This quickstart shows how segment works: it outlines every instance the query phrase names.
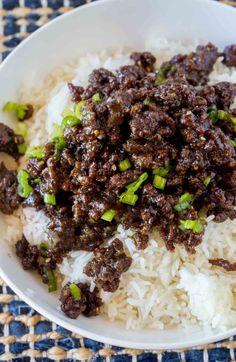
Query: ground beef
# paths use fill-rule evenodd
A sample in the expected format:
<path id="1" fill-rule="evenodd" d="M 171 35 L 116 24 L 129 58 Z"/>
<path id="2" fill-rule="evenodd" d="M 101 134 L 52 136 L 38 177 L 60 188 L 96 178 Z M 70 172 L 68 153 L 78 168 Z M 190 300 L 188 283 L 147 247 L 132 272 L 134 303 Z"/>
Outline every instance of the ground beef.
<path id="1" fill-rule="evenodd" d="M 15 132 L 9 127 L 2 123 L 0 123 L 0 152 L 4 152 L 12 156 L 16 159 L 18 159 L 20 155 L 17 146 L 25 142 L 22 136 L 15 134 Z"/>
<path id="2" fill-rule="evenodd" d="M 60 294 L 61 308 L 64 313 L 70 318 L 74 319 L 78 317 L 81 313 L 89 317 L 98 315 L 100 311 L 100 307 L 102 306 L 102 302 L 99 296 L 98 289 L 96 288 L 91 292 L 89 288 L 89 285 L 80 283 L 76 285 L 80 288 L 81 294 L 81 298 L 77 300 L 72 295 L 69 286 L 70 284 L 65 285 L 62 289 Z"/>
<path id="3" fill-rule="evenodd" d="M 72 83 L 68 83 L 68 88 L 70 92 L 72 100 L 72 101 L 77 103 L 81 101 L 81 96 L 84 90 L 83 87 L 73 85 Z"/>
<path id="4" fill-rule="evenodd" d="M 115 239 L 109 247 L 97 249 L 94 252 L 94 259 L 88 263 L 84 269 L 84 273 L 93 278 L 96 284 L 103 288 L 104 291 L 113 292 L 119 287 L 120 276 L 123 272 L 127 271 L 131 264 L 131 258 L 125 255 L 122 243 L 119 239 Z"/>
<path id="5" fill-rule="evenodd" d="M 22 239 L 18 240 L 16 244 L 16 253 L 17 255 L 21 260 L 22 265 L 25 270 L 38 270 L 39 264 L 38 265 L 38 261 L 40 254 L 40 253 L 36 245 L 30 245 L 29 243 L 23 235 Z"/>
<path id="6" fill-rule="evenodd" d="M 18 208 L 20 204 L 20 200 L 21 200 L 17 193 L 17 175 L 16 171 L 10 171 L 5 167 L 4 163 L 0 163 L 0 209 L 3 213 L 7 214 L 11 214 Z"/>
<path id="7" fill-rule="evenodd" d="M 236 45 L 229 45 L 231 46 L 226 46 L 224 50 L 223 57 L 224 55 L 223 62 L 224 64 L 229 67 L 235 67 L 236 65 Z"/>
<path id="8" fill-rule="evenodd" d="M 31 206 L 44 211 L 50 220 L 48 227 L 49 233 L 58 240 L 53 248 L 47 250 L 45 257 L 37 259 L 38 251 L 34 249 L 24 240 L 18 243 L 18 253 L 25 268 L 37 270 L 43 281 L 48 282 L 45 269 L 53 271 L 69 251 L 82 250 L 93 252 L 94 256 L 83 270 L 92 279 L 98 288 L 112 293 L 118 288 L 121 274 L 130 268 L 131 258 L 125 253 L 121 240 L 115 239 L 110 245 L 108 241 L 113 236 L 119 224 L 134 231 L 134 242 L 137 248 L 144 249 L 148 246 L 150 233 L 157 228 L 168 250 L 174 250 L 176 245 L 183 245 L 188 252 L 193 253 L 202 240 L 205 228 L 205 221 L 201 214 L 214 215 L 217 222 L 236 218 L 236 147 L 236 109 L 232 109 L 236 89 L 234 83 L 222 82 L 212 85 L 207 84 L 209 76 L 218 57 L 222 55 L 213 44 L 209 43 L 188 54 L 178 54 L 165 63 L 155 72 L 155 57 L 149 52 L 136 52 L 131 55 L 132 64 L 123 66 L 113 72 L 103 68 L 96 69 L 90 74 L 88 85 L 84 88 L 69 83 L 68 87 L 75 106 L 80 115 L 76 125 L 62 129 L 64 144 L 59 150 L 57 141 L 46 142 L 42 159 L 29 158 L 26 168 L 29 174 L 29 182 L 33 190 L 21 205 Z M 91 293 L 88 286 L 81 285 L 82 300 L 74 300 L 67 285 L 63 290 L 61 297 L 62 309 L 68 316 L 75 318 L 82 313 L 88 316 L 98 314 L 101 303 L 98 289 Z M 235 65 L 235 45 L 225 49 L 223 62 L 230 66 Z M 44 202 L 46 192 L 55 197 L 53 206 Z M 16 148 L 16 142 L 12 145 L 12 130 L 9 137 L 4 136 L 5 143 Z M 4 127 L 3 135 L 8 133 Z"/>
<path id="9" fill-rule="evenodd" d="M 150 72 L 154 71 L 154 65 L 156 61 L 156 58 L 149 52 L 135 52 L 131 54 L 131 59 L 134 60 L 135 64 L 144 68 L 146 70 L 144 71 Z"/>
<path id="10" fill-rule="evenodd" d="M 219 55 L 216 47 L 213 44 L 209 43 L 204 46 L 198 46 L 195 52 L 193 52 L 188 55 L 179 55 L 175 56 L 170 60 L 170 64 L 174 65 L 176 70 L 175 74 L 180 74 L 180 76 L 184 75 L 188 82 L 194 86 L 204 84 L 208 81 L 208 77 L 210 73 L 213 69 L 213 67 Z"/>

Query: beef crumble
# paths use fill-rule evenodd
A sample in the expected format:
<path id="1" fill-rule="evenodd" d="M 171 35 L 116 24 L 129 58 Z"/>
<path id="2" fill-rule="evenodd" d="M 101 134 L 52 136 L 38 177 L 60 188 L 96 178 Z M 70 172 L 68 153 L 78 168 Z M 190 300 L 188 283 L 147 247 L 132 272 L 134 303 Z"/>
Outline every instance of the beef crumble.
<path id="1" fill-rule="evenodd" d="M 16 159 L 20 158 L 20 154 L 18 150 L 17 145 L 23 144 L 24 140 L 22 136 L 15 134 L 15 132 L 9 127 L 2 123 L 0 123 L 0 152 L 4 152 L 12 156 Z"/>
<path id="2" fill-rule="evenodd" d="M 232 45 L 225 47 L 223 55 L 224 57 L 223 62 L 226 66 L 231 67 L 235 67 L 236 65 L 236 45 Z"/>
<path id="3" fill-rule="evenodd" d="M 59 239 L 54 248 L 48 249 L 41 255 L 39 248 L 30 245 L 24 238 L 16 243 L 17 255 L 22 259 L 23 268 L 37 270 L 46 284 L 64 256 L 72 250 L 84 250 L 94 252 L 94 258 L 84 267 L 84 273 L 93 279 L 96 287 L 92 293 L 88 285 L 78 284 L 74 287 L 80 290 L 80 298 L 74 297 L 69 284 L 61 290 L 62 309 L 68 317 L 75 318 L 82 313 L 89 316 L 98 314 L 101 306 L 99 291 L 115 292 L 119 285 L 121 274 L 130 268 L 131 260 L 119 239 L 115 239 L 110 245 L 105 244 L 114 234 L 119 223 L 126 229 L 133 228 L 136 247 L 144 250 L 148 245 L 149 235 L 156 227 L 160 233 L 168 250 L 173 250 L 177 244 L 184 246 L 188 252 L 194 253 L 197 245 L 201 243 L 205 227 L 205 220 L 201 217 L 203 209 L 207 215 L 214 215 L 216 223 L 235 218 L 236 157 L 236 110 L 232 106 L 236 93 L 236 85 L 229 82 L 222 82 L 212 85 L 207 84 L 215 63 L 219 57 L 226 66 L 236 66 L 236 45 L 228 46 L 221 54 L 212 43 L 198 47 L 194 53 L 175 56 L 155 71 L 155 57 L 149 52 L 137 52 L 130 55 L 135 64 L 120 67 L 115 73 L 103 68 L 94 70 L 89 77 L 89 83 L 85 88 L 69 83 L 68 88 L 75 107 L 63 119 L 56 136 L 44 145 L 40 156 L 30 157 L 26 167 L 30 192 L 24 198 L 22 206 L 32 206 L 45 212 L 50 219 L 48 230 Z M 3 131 L 0 137 L 0 149 L 16 157 L 17 142 L 13 132 L 2 126 Z M 231 271 L 235 266 L 226 261 L 218 259 L 209 262 Z"/>
<path id="4" fill-rule="evenodd" d="M 19 207 L 21 199 L 20 198 L 17 193 L 17 175 L 16 171 L 10 171 L 5 167 L 4 163 L 0 163 L 0 210 L 5 214 L 12 214 L 14 210 L 15 210 Z"/>
<path id="5" fill-rule="evenodd" d="M 70 318 L 74 319 L 78 317 L 81 313 L 88 317 L 97 316 L 100 312 L 100 308 L 102 304 L 101 298 L 99 296 L 99 290 L 95 287 L 94 291 L 90 291 L 89 285 L 81 283 L 76 285 L 79 289 L 81 294 L 79 298 L 75 298 L 72 294 L 70 288 L 70 284 L 65 285 L 62 289 L 60 294 L 61 308 L 64 313 Z"/>
<path id="6" fill-rule="evenodd" d="M 115 239 L 110 246 L 94 250 L 94 258 L 88 263 L 84 269 L 84 273 L 94 279 L 96 285 L 102 287 L 104 291 L 113 292 L 119 287 L 120 276 L 123 272 L 127 271 L 131 264 L 131 258 L 127 256 L 124 252 L 123 245 L 119 239 Z"/>

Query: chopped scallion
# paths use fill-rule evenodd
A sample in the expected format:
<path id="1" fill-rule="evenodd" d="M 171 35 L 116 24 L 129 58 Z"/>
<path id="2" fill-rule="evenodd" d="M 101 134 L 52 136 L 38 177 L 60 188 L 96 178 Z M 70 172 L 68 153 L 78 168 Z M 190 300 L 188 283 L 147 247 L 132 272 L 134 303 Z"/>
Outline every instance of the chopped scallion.
<path id="1" fill-rule="evenodd" d="M 217 112 L 217 116 L 219 120 L 228 120 L 230 116 L 229 115 L 228 113 L 222 110 L 218 110 Z"/>
<path id="2" fill-rule="evenodd" d="M 116 215 L 116 211 L 114 209 L 110 209 L 106 211 L 105 211 L 103 215 L 102 214 L 101 219 L 105 220 L 106 221 L 111 222 Z"/>
<path id="3" fill-rule="evenodd" d="M 181 212 L 191 207 L 190 203 L 186 201 L 185 202 L 179 203 L 174 206 L 174 208 L 177 212 Z"/>
<path id="4" fill-rule="evenodd" d="M 234 125 L 234 130 L 236 133 L 236 117 L 232 116 L 231 115 L 230 119 Z"/>
<path id="5" fill-rule="evenodd" d="M 126 186 L 127 191 L 130 193 L 135 193 L 141 186 L 143 182 L 147 180 L 148 176 L 147 172 L 142 173 L 134 182 L 133 182 L 127 185 Z"/>
<path id="6" fill-rule="evenodd" d="M 97 102 L 101 101 L 101 97 L 99 93 L 97 93 L 92 96 L 92 100 L 93 102 Z"/>
<path id="7" fill-rule="evenodd" d="M 208 113 L 208 115 L 211 120 L 213 124 L 216 124 L 218 120 L 218 112 L 215 110 L 211 111 Z"/>
<path id="8" fill-rule="evenodd" d="M 82 116 L 83 111 L 82 113 L 81 109 L 86 103 L 86 101 L 80 101 L 79 103 L 75 105 L 75 111 L 74 109 L 75 115 L 76 117 L 81 120 Z"/>
<path id="9" fill-rule="evenodd" d="M 57 124 L 54 124 L 54 130 L 51 136 L 50 140 L 55 143 L 55 147 L 58 152 L 60 152 L 66 147 L 67 143 L 65 139 L 63 137 L 63 127 Z"/>
<path id="10" fill-rule="evenodd" d="M 79 119 L 75 116 L 66 116 L 62 121 L 62 125 L 67 128 L 70 128 L 75 126 L 81 124 L 81 120 Z"/>
<path id="11" fill-rule="evenodd" d="M 167 179 L 158 175 L 155 175 L 153 181 L 153 186 L 158 189 L 163 190 L 164 190 L 164 189 L 166 185 Z"/>
<path id="12" fill-rule="evenodd" d="M 223 110 L 214 110 L 210 112 L 209 111 L 208 115 L 214 125 L 218 120 L 222 120 L 231 121 L 234 125 L 234 129 L 236 132 L 236 117 L 231 115 L 225 111 Z"/>
<path id="13" fill-rule="evenodd" d="M 181 212 L 191 207 L 191 202 L 194 201 L 195 196 L 191 194 L 187 192 L 186 191 L 179 199 L 178 205 L 177 203 L 174 207 L 174 208 L 177 212 Z"/>
<path id="14" fill-rule="evenodd" d="M 26 143 L 21 143 L 23 144 L 18 144 L 17 147 L 19 154 L 23 155 L 23 153 L 24 155 L 27 149 L 27 147 Z"/>
<path id="15" fill-rule="evenodd" d="M 47 278 L 48 290 L 49 292 L 53 292 L 57 290 L 57 281 L 53 270 L 49 270 L 45 268 L 44 267 L 44 272 Z"/>
<path id="16" fill-rule="evenodd" d="M 135 194 L 131 192 L 125 191 L 127 192 L 125 192 L 120 195 L 120 199 L 119 199 L 121 203 L 123 203 L 133 206 L 135 205 L 138 199 L 138 195 Z"/>
<path id="17" fill-rule="evenodd" d="M 54 138 L 54 140 L 55 146 L 57 151 L 60 152 L 67 146 L 67 144 L 66 140 L 62 137 L 56 137 L 58 138 Z"/>
<path id="18" fill-rule="evenodd" d="M 230 140 L 231 145 L 234 147 L 236 147 L 236 142 L 232 140 Z"/>
<path id="19" fill-rule="evenodd" d="M 179 201 L 180 203 L 185 202 L 190 202 L 194 201 L 195 197 L 195 196 L 187 192 L 185 193 L 180 197 Z"/>
<path id="20" fill-rule="evenodd" d="M 45 193 L 44 196 L 44 203 L 50 205 L 56 205 L 56 198 L 54 194 Z"/>
<path id="21" fill-rule="evenodd" d="M 128 170 L 130 167 L 131 169 L 131 164 L 129 160 L 126 158 L 127 159 L 123 160 L 119 163 L 119 167 L 120 171 L 123 171 L 121 172 Z"/>
<path id="22" fill-rule="evenodd" d="M 167 77 L 167 73 L 172 69 L 172 65 L 170 63 L 166 63 L 162 65 L 158 71 L 156 75 L 156 83 L 158 84 L 162 84 L 163 82 Z"/>
<path id="23" fill-rule="evenodd" d="M 144 98 L 143 105 L 148 106 L 150 103 L 150 99 L 146 98 L 145 100 Z"/>
<path id="24" fill-rule="evenodd" d="M 26 152 L 26 156 L 29 158 L 36 158 L 40 160 L 41 158 L 42 160 L 43 154 L 43 148 L 39 146 L 31 146 L 33 147 L 28 147 L 27 151 Z"/>
<path id="25" fill-rule="evenodd" d="M 184 220 L 180 220 L 180 224 L 179 227 L 182 231 L 191 230 L 195 233 L 198 234 L 202 232 L 204 227 L 204 224 L 202 220 L 198 219 L 194 220 L 188 219 Z"/>
<path id="26" fill-rule="evenodd" d="M 211 181 L 211 177 L 209 176 L 207 176 L 203 181 L 204 186 L 207 187 L 208 187 L 208 186 Z"/>
<path id="27" fill-rule="evenodd" d="M 120 197 L 120 202 L 133 206 L 134 206 L 138 199 L 138 195 L 135 194 L 136 191 L 140 188 L 142 184 L 148 177 L 148 176 L 147 172 L 145 172 L 139 176 L 135 181 L 127 185 L 126 186 L 126 191 L 121 194 Z"/>
<path id="28" fill-rule="evenodd" d="M 10 101 L 4 104 L 3 111 L 10 112 L 12 111 L 15 112 L 16 116 L 19 120 L 23 120 L 29 108 L 28 105 L 15 103 Z"/>
<path id="29" fill-rule="evenodd" d="M 46 252 L 48 249 L 48 248 L 47 244 L 42 242 L 39 246 L 38 248 L 41 255 L 41 256 L 45 257 L 46 256 Z"/>
<path id="30" fill-rule="evenodd" d="M 68 107 L 66 107 L 61 114 L 62 117 L 64 118 L 68 116 L 75 116 L 75 114 L 73 110 L 72 110 Z"/>
<path id="31" fill-rule="evenodd" d="M 158 175 L 163 177 L 167 176 L 167 175 L 169 172 L 171 168 L 172 167 L 168 165 L 167 167 L 159 168 L 155 168 L 153 169 L 153 173 L 154 175 Z"/>
<path id="32" fill-rule="evenodd" d="M 79 300 L 81 299 L 81 290 L 75 283 L 71 283 L 69 286 L 69 287 L 71 294 L 72 295 L 74 299 Z"/>
<path id="33" fill-rule="evenodd" d="M 37 179 L 34 179 L 34 182 L 36 185 L 41 183 L 43 181 L 39 178 L 35 178 Z"/>
<path id="34" fill-rule="evenodd" d="M 24 198 L 27 198 L 32 191 L 33 190 L 31 186 L 29 184 L 29 176 L 28 172 L 24 170 L 20 170 L 18 173 L 17 177 L 18 183 L 18 187 L 17 189 L 18 195 Z"/>

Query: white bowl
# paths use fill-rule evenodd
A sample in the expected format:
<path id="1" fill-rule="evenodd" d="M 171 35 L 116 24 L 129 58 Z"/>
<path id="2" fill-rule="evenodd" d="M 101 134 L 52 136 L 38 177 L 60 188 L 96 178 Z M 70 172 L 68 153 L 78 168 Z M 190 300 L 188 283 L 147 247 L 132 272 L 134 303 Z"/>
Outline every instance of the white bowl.
<path id="1" fill-rule="evenodd" d="M 98 51 L 102 49 L 114 49 L 120 46 L 135 50 L 143 49 L 148 38 L 155 36 L 160 37 L 164 36 L 171 39 L 191 40 L 197 38 L 202 41 L 211 41 L 220 47 L 235 42 L 236 26 L 236 9 L 219 4 L 215 1 L 203 0 L 103 0 L 77 9 L 55 20 L 36 32 L 21 44 L 3 63 L 0 67 L 0 109 L 6 101 L 16 99 L 23 80 L 45 77 L 54 67 L 70 59 L 90 51 Z M 170 349 L 186 347 L 207 343 L 225 338 L 236 334 L 236 328 L 223 332 L 209 328 L 196 327 L 186 330 L 182 328 L 174 328 L 162 331 L 154 330 L 131 331 L 116 323 L 108 322 L 101 317 L 91 318 L 79 317 L 78 321 L 69 319 L 61 312 L 57 308 L 59 304 L 57 298 L 52 294 L 48 294 L 44 285 L 36 280 L 34 275 L 23 270 L 14 250 L 0 240 L 0 274 L 17 294 L 36 310 L 53 321 L 72 331 L 93 339 L 112 344 L 126 347 L 146 349 Z M 28 288 L 35 291 L 34 295 L 30 296 L 26 293 Z"/>

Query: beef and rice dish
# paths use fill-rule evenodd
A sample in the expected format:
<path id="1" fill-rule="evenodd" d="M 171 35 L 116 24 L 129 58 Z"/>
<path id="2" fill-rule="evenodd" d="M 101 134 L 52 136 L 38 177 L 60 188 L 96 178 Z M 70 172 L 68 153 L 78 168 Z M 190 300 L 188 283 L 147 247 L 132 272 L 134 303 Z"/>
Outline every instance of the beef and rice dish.
<path id="1" fill-rule="evenodd" d="M 48 219 L 47 232 L 53 243 L 43 240 L 39 245 L 32 245 L 24 234 L 16 243 L 15 249 L 24 269 L 38 273 L 50 292 L 60 291 L 61 310 L 70 318 L 76 318 L 81 314 L 90 317 L 100 313 L 104 303 L 100 293 L 113 293 L 118 290 L 121 278 L 132 265 L 132 256 L 116 232 L 119 225 L 124 230 L 132 230 L 132 237 L 135 249 L 141 252 L 150 246 L 150 235 L 157 232 L 169 253 L 174 253 L 177 248 L 182 248 L 192 259 L 203 239 L 207 225 L 207 218 L 213 215 L 213 222 L 219 224 L 236 220 L 236 109 L 233 105 L 236 94 L 236 82 L 222 81 L 213 84 L 209 84 L 209 76 L 217 61 L 230 69 L 236 67 L 236 45 L 227 46 L 222 52 L 212 44 L 197 46 L 196 50 L 187 54 L 177 54 L 156 68 L 156 57 L 150 52 L 135 52 L 130 55 L 131 62 L 113 71 L 103 68 L 93 70 L 89 76 L 86 87 L 70 81 L 67 85 L 72 106 L 64 108 L 60 124 L 55 124 L 54 129 L 46 143 L 35 146 L 27 145 L 23 132 L 18 133 L 0 122 L 0 151 L 12 156 L 17 162 L 25 156 L 24 165 L 17 170 L 9 170 L 4 163 L 0 163 L 0 211 L 9 216 L 19 208 L 32 208 L 45 214 Z M 89 252 L 91 257 L 82 270 L 88 281 L 62 283 L 61 287 L 59 267 L 70 253 L 77 251 Z M 21 130 L 25 130 L 24 124 L 34 117 L 34 105 L 9 102 L 3 107 L 5 112 L 14 113 Z M 209 256 L 208 262 L 213 269 L 225 274 L 236 271 L 236 260 Z"/>

